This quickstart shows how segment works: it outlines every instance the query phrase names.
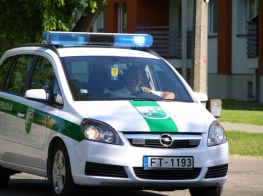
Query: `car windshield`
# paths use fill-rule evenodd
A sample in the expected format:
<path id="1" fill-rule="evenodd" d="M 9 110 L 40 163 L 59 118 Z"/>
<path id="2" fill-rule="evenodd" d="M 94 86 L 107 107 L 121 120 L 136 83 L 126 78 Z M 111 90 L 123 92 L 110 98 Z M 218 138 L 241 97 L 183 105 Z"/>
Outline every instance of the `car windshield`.
<path id="1" fill-rule="evenodd" d="M 163 60 L 155 59 L 131 57 L 84 56 L 82 57 L 63 57 L 62 62 L 73 96 L 76 101 L 105 100 L 159 100 L 174 101 L 193 102 L 193 101 L 185 87 L 177 76 L 167 64 Z"/>

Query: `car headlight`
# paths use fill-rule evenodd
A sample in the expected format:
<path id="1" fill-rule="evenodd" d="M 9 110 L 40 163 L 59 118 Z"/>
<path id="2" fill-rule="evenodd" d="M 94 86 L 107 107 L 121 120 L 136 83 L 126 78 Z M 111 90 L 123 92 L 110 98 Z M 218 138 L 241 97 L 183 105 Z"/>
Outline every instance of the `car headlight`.
<path id="1" fill-rule="evenodd" d="M 108 124 L 97 120 L 91 119 L 84 119 L 83 121 L 82 119 L 81 126 L 82 132 L 85 138 L 85 139 L 99 142 L 113 144 L 119 145 L 123 145 L 123 143 L 116 131 L 109 125 Z"/>
<path id="2" fill-rule="evenodd" d="M 208 147 L 217 145 L 222 144 L 228 141 L 227 140 L 226 134 L 224 128 L 220 125 L 218 121 L 214 121 L 210 126 L 208 134 L 207 145 Z"/>

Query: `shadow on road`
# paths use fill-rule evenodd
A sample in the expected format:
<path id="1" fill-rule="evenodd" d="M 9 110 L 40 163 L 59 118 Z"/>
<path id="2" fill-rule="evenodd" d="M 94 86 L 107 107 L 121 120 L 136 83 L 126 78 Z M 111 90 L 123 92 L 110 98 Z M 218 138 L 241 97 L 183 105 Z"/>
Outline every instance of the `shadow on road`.
<path id="1" fill-rule="evenodd" d="M 10 180 L 7 187 L 3 188 L 0 189 L 0 195 L 17 196 L 48 196 L 52 195 L 52 191 L 51 186 L 48 182 L 47 180 L 35 179 L 10 179 Z M 161 194 L 166 192 L 164 192 L 156 193 L 144 191 L 136 190 L 137 191 L 123 190 L 119 190 L 119 188 L 94 188 L 80 187 L 79 190 L 76 195 L 81 196 L 83 195 L 88 196 L 86 195 L 93 196 L 104 196 L 102 195 L 109 196 L 135 196 L 133 195 L 140 196 L 163 196 L 167 194 Z"/>

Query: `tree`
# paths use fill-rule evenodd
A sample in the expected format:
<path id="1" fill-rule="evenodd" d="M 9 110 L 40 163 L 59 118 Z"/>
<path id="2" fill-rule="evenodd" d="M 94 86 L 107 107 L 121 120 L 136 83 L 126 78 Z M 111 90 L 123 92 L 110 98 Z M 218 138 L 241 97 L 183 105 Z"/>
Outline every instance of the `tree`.
<path id="1" fill-rule="evenodd" d="M 106 7 L 107 1 L 108 0 L 96 0 L 97 2 L 97 8 L 95 12 L 90 12 L 89 9 L 86 8 L 83 15 L 82 16 L 76 24 L 72 31 L 81 32 L 89 32 L 92 27 L 96 19 L 99 15 L 104 9 Z"/>
<path id="2" fill-rule="evenodd" d="M 0 54 L 14 45 L 24 43 L 41 43 L 43 31 L 70 31 L 75 25 L 79 28 L 75 30 L 80 31 L 79 27 L 85 27 L 86 32 L 90 29 L 96 18 L 106 5 L 106 0 L 0 0 L 0 7 Z M 78 13 L 84 13 L 79 21 Z M 87 23 L 87 18 L 89 23 Z"/>

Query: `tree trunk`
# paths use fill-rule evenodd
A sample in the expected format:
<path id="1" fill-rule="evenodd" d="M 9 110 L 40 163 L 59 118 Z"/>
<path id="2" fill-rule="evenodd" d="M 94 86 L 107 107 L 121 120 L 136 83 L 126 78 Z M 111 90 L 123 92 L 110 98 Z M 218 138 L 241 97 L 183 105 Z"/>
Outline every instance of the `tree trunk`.
<path id="1" fill-rule="evenodd" d="M 83 14 L 75 26 L 72 30 L 72 31 L 77 32 L 89 32 L 92 27 L 95 21 L 101 12 L 103 11 L 107 4 L 107 0 L 96 0 L 97 4 L 97 8 L 95 12 L 96 13 L 91 13 L 90 9 L 88 6 L 85 10 Z M 83 15 L 86 14 L 86 16 Z"/>

